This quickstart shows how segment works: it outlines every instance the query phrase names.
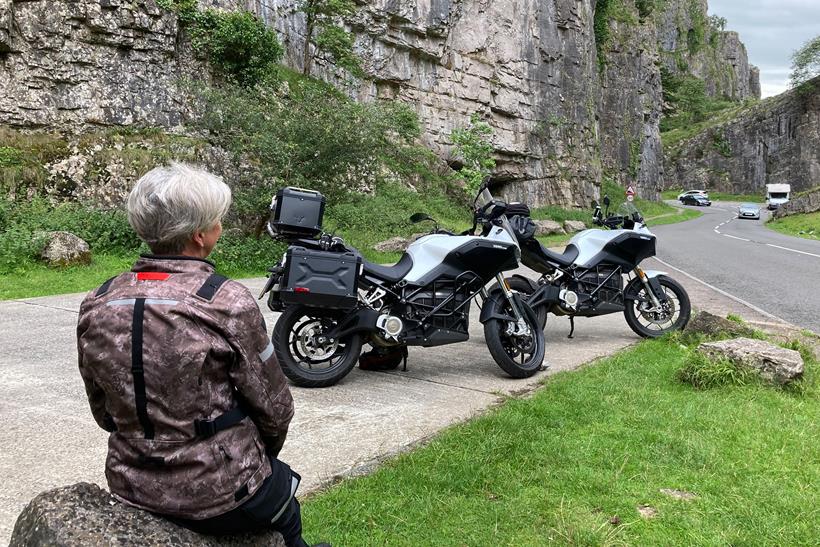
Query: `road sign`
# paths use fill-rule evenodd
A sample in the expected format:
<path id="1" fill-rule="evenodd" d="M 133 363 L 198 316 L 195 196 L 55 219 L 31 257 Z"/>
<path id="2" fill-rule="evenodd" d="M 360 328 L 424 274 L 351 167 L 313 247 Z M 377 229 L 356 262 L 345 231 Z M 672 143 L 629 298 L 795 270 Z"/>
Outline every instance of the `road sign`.
<path id="1" fill-rule="evenodd" d="M 631 184 L 629 185 L 626 190 L 626 197 L 627 201 L 633 201 L 635 196 L 635 191 Z"/>

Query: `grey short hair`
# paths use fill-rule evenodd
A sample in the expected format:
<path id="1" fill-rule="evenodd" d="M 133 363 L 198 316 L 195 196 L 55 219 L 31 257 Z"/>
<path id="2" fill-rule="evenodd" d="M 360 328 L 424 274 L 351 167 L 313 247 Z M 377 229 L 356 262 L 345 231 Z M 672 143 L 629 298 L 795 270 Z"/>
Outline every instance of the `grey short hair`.
<path id="1" fill-rule="evenodd" d="M 169 166 L 152 169 L 137 181 L 128 198 L 127 205 L 127 214 L 129 222 L 141 239 L 145 241 L 155 254 L 173 254 L 181 252 L 194 233 L 211 229 L 226 215 L 231 202 L 231 190 L 220 178 L 203 170 L 182 163 L 173 163 Z"/>

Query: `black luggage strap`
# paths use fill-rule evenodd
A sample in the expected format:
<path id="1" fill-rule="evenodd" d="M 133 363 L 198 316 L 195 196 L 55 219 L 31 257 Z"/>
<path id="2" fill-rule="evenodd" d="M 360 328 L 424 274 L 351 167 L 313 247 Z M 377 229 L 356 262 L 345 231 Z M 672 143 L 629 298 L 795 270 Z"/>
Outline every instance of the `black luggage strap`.
<path id="1" fill-rule="evenodd" d="M 99 287 L 95 293 L 95 297 L 101 296 L 107 293 L 112 283 L 117 276 L 114 276 L 106 281 Z"/>
<path id="2" fill-rule="evenodd" d="M 238 406 L 212 420 L 194 420 L 194 429 L 195 433 L 198 437 L 205 438 L 211 437 L 220 431 L 227 429 L 241 422 L 248 414 L 242 406 Z"/>
<path id="3" fill-rule="evenodd" d="M 227 277 L 215 273 L 210 275 L 201 288 L 197 291 L 196 296 L 209 301 L 213 300 L 216 293 L 219 289 L 228 279 Z"/>
<path id="4" fill-rule="evenodd" d="M 143 364 L 143 326 L 144 320 L 145 298 L 136 298 L 134 308 L 132 326 L 132 363 L 131 370 L 133 378 L 136 413 L 144 432 L 144 439 L 154 439 L 154 426 L 150 419 L 147 409 L 147 398 Z"/>

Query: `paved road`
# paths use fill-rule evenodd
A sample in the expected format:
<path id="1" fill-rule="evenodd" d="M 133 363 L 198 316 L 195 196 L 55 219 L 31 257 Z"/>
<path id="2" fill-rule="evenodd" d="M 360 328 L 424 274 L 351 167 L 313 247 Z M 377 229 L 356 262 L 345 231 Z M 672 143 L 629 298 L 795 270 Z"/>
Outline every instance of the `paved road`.
<path id="1" fill-rule="evenodd" d="M 820 332 L 820 242 L 788 236 L 770 230 L 763 225 L 767 217 L 765 210 L 761 220 L 742 220 L 735 218 L 737 203 L 717 202 L 710 207 L 696 208 L 704 213 L 702 217 L 691 221 L 651 228 L 658 237 L 658 259 L 782 319 L 815 332 Z M 680 273 L 672 271 L 676 278 L 680 279 Z"/>

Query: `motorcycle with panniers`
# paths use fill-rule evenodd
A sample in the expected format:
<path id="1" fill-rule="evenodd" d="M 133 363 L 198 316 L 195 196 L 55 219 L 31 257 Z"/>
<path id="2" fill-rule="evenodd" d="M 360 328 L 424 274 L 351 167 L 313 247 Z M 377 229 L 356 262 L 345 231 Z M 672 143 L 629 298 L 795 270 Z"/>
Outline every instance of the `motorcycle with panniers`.
<path id="1" fill-rule="evenodd" d="M 544 334 L 532 309 L 517 292 L 511 291 L 503 282 L 505 272 L 519 267 L 520 247 L 505 214 L 508 204 L 495 198 L 483 184 L 473 202 L 473 227 L 459 235 L 439 228 L 411 243 L 395 265 L 385 266 L 371 263 L 342 239 L 321 230 L 326 199 L 319 192 L 289 187 L 278 191 L 272 201 L 267 231 L 273 238 L 286 241 L 288 247 L 280 263 L 272 268 L 260 298 L 268 294 L 268 307 L 280 314 L 273 329 L 272 342 L 282 370 L 296 386 L 324 387 L 336 384 L 353 369 L 366 343 L 374 348 L 366 354 L 395 368 L 407 359 L 408 346 L 432 347 L 468 341 L 471 303 L 479 300 L 487 347 L 495 362 L 512 378 L 527 378 L 541 369 L 545 354 Z M 424 213 L 413 214 L 411 222 L 433 221 Z M 487 285 L 495 280 L 497 285 L 488 291 Z"/>

